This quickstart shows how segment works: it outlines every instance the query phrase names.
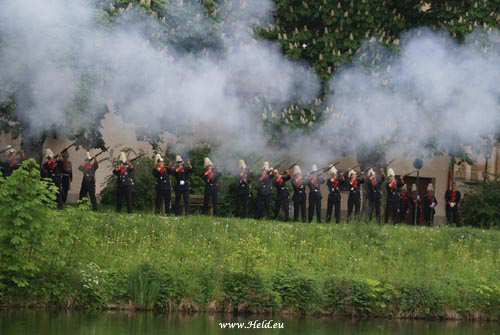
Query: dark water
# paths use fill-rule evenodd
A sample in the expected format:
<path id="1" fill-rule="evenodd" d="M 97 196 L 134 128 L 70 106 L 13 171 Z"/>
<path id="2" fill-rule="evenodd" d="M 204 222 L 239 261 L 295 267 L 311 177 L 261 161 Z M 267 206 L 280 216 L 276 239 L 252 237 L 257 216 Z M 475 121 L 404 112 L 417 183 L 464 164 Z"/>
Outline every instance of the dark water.
<path id="1" fill-rule="evenodd" d="M 482 323 L 421 321 L 367 320 L 336 319 L 328 318 L 272 318 L 271 327 L 277 322 L 283 324 L 284 329 L 221 329 L 219 323 L 232 322 L 244 323 L 248 327 L 248 322 L 257 320 L 262 321 L 271 318 L 258 316 L 252 317 L 230 317 L 223 315 L 193 315 L 146 313 L 138 312 L 103 312 L 95 313 L 49 311 L 17 310 L 0 310 L 0 335 L 52 335 L 69 334 L 80 335 L 87 334 L 126 335 L 131 334 L 144 335 L 171 334 L 175 335 L 208 334 L 291 334 L 324 335 L 328 334 L 399 335 L 421 335 L 425 334 L 442 335 L 487 335 L 500 334 L 500 322 Z"/>

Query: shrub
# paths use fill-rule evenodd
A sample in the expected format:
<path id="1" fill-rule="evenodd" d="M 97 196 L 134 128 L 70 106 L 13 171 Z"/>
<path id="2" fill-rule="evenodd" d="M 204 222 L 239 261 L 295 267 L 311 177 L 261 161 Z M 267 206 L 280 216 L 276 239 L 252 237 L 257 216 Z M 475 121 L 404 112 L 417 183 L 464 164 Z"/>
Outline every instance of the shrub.
<path id="1" fill-rule="evenodd" d="M 42 252 L 43 243 L 48 237 L 54 217 L 54 206 L 56 187 L 49 181 L 40 179 L 39 166 L 32 158 L 23 162 L 22 166 L 18 169 L 8 178 L 0 178 L 0 292 L 3 286 L 23 287 L 28 285 L 28 280 L 34 276 L 39 270 L 39 261 L 47 256 Z"/>
<path id="2" fill-rule="evenodd" d="M 224 275 L 222 279 L 222 289 L 225 295 L 228 300 L 229 306 L 232 306 L 234 311 L 242 312 L 265 309 L 278 310 L 281 306 L 281 300 L 279 294 L 271 290 L 270 283 L 266 282 L 262 276 L 256 274 L 248 275 L 244 273 L 234 272 L 229 272 Z"/>
<path id="3" fill-rule="evenodd" d="M 462 215 L 464 224 L 483 228 L 489 228 L 493 227 L 500 228 L 500 181 L 493 181 L 491 182 L 481 183 L 475 186 L 472 192 L 463 197 L 464 199 L 462 209 Z"/>
<path id="4" fill-rule="evenodd" d="M 280 295 L 283 307 L 289 307 L 298 309 L 303 312 L 316 311 L 321 310 L 321 296 L 318 281 L 312 278 L 309 278 L 302 275 L 291 275 L 288 273 L 276 273 L 272 280 L 272 289 Z"/>

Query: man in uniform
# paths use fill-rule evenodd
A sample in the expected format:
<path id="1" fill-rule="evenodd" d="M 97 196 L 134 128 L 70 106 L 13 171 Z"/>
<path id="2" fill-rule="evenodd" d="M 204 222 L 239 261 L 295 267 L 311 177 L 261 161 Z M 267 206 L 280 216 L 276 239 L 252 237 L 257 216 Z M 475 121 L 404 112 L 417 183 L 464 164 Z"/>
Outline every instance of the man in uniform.
<path id="1" fill-rule="evenodd" d="M 204 199 L 203 214 L 207 215 L 209 210 L 209 203 L 211 198 L 213 210 L 213 215 L 216 216 L 218 215 L 218 209 L 217 205 L 218 197 L 218 180 L 221 175 L 221 172 L 219 168 L 214 169 L 213 164 L 207 156 L 204 160 L 204 165 L 205 171 L 202 175 L 202 177 L 205 182 Z"/>
<path id="2" fill-rule="evenodd" d="M 155 210 L 158 215 L 161 211 L 162 201 L 164 204 L 164 210 L 166 215 L 170 214 L 171 200 L 171 190 L 170 179 L 169 175 L 173 173 L 172 167 L 174 167 L 170 161 L 168 168 L 165 167 L 164 160 L 160 154 L 156 154 L 155 159 L 156 163 L 156 167 L 152 171 L 153 176 L 156 178 L 156 184 L 155 188 L 156 194 Z"/>
<path id="3" fill-rule="evenodd" d="M 411 224 L 418 224 L 420 223 L 421 209 L 421 204 L 422 200 L 418 197 L 416 184 L 412 184 L 412 190 L 411 194 L 408 199 L 410 215 L 411 219 Z M 415 213 L 416 215 L 416 223 L 415 222 Z"/>
<path id="4" fill-rule="evenodd" d="M 423 211 L 425 224 L 429 226 L 433 225 L 433 220 L 435 212 L 435 208 L 437 205 L 437 201 L 433 194 L 433 187 L 432 183 L 429 183 L 427 189 L 427 195 L 423 197 L 422 202 Z"/>
<path id="5" fill-rule="evenodd" d="M 23 150 L 19 150 L 19 157 L 17 157 L 17 153 L 16 149 L 9 145 L 7 148 L 8 148 L 7 154 L 7 158 L 3 165 L 2 172 L 3 177 L 9 177 L 13 172 L 19 168 L 22 162 L 25 158 Z"/>
<path id="6" fill-rule="evenodd" d="M 337 179 L 337 169 L 333 166 L 329 169 L 330 178 L 326 181 L 329 192 L 327 205 L 326 220 L 327 223 L 330 223 L 332 212 L 333 207 L 335 207 L 335 219 L 337 224 L 340 223 L 341 201 L 341 196 L 340 189 L 343 185 L 345 181 L 344 175 Z"/>
<path id="7" fill-rule="evenodd" d="M 256 211 L 256 218 L 261 219 L 264 213 L 269 220 L 270 214 L 270 199 L 272 191 L 271 189 L 269 172 L 270 173 L 269 163 L 265 161 L 260 174 L 257 179 L 257 188 Z"/>
<path id="8" fill-rule="evenodd" d="M 399 222 L 402 223 L 406 223 L 406 216 L 408 212 L 409 204 L 409 200 L 407 186 L 406 184 L 401 187 L 401 193 L 399 209 Z"/>
<path id="9" fill-rule="evenodd" d="M 459 206 L 461 198 L 461 193 L 456 188 L 456 183 L 452 181 L 452 189 L 446 191 L 445 195 L 446 205 L 446 216 L 448 224 L 453 224 L 458 225 L 459 221 L 458 212 L 459 214 Z"/>
<path id="10" fill-rule="evenodd" d="M 394 225 L 398 222 L 397 214 L 399 202 L 399 189 L 404 185 L 404 181 L 402 175 L 398 181 L 394 171 L 391 167 L 388 170 L 388 177 L 389 179 L 386 185 L 387 196 L 386 201 L 385 218 L 384 222 L 387 224 L 390 217 Z"/>
<path id="11" fill-rule="evenodd" d="M 126 200 L 127 212 L 131 213 L 132 209 L 131 198 L 132 200 L 132 190 L 133 182 L 132 175 L 134 168 L 132 164 L 128 161 L 125 153 L 121 151 L 119 160 L 120 164 L 113 170 L 113 174 L 114 174 L 118 177 L 117 186 L 117 196 L 116 211 L 121 213 L 122 202 L 124 195 Z"/>
<path id="12" fill-rule="evenodd" d="M 186 163 L 186 167 L 184 167 L 184 163 L 180 155 L 176 155 L 176 163 L 177 165 L 173 172 L 173 174 L 176 179 L 176 183 L 174 187 L 175 194 L 174 211 L 175 215 L 180 215 L 180 199 L 182 195 L 184 206 L 184 211 L 185 215 L 189 215 L 189 194 L 190 190 L 189 181 L 189 177 L 192 172 L 192 166 L 189 160 Z"/>
<path id="13" fill-rule="evenodd" d="M 306 183 L 302 177 L 301 168 L 295 164 L 293 172 L 293 178 L 291 182 L 294 192 L 292 199 L 294 203 L 294 221 L 296 222 L 298 221 L 299 211 L 300 211 L 303 224 L 306 222 L 306 191 L 305 187 Z"/>
<path id="14" fill-rule="evenodd" d="M 250 193 L 250 180 L 252 171 L 249 167 L 248 170 L 244 161 L 245 160 L 240 160 L 239 163 L 240 172 L 238 178 L 238 187 L 236 191 L 236 217 L 245 218 L 247 214 L 247 210 Z"/>
<path id="15" fill-rule="evenodd" d="M 314 214 L 316 212 L 317 223 L 321 223 L 321 204 L 322 196 L 320 188 L 320 185 L 326 181 L 324 179 L 318 171 L 317 165 L 313 163 L 312 170 L 307 179 L 307 184 L 309 188 L 309 201 L 308 220 L 310 224 L 313 220 Z"/>
<path id="16" fill-rule="evenodd" d="M 63 167 L 63 162 L 62 158 L 59 154 L 54 158 L 54 153 L 49 149 L 46 150 L 45 158 L 48 160 L 42 164 L 41 173 L 42 178 L 50 178 L 57 189 L 56 194 L 56 201 L 58 209 L 62 209 L 63 205 L 62 198 L 62 192 L 61 183 Z"/>
<path id="17" fill-rule="evenodd" d="M 281 175 L 277 169 L 274 169 L 274 177 L 273 184 L 276 189 L 276 195 L 275 204 L 274 219 L 276 220 L 279 213 L 280 207 L 283 207 L 285 218 L 285 222 L 289 222 L 289 192 L 287 187 L 286 182 L 291 179 L 289 171 L 285 169 L 285 176 Z"/>
<path id="18" fill-rule="evenodd" d="M 368 188 L 369 208 L 369 212 L 368 214 L 369 220 L 372 220 L 373 210 L 375 210 L 376 215 L 376 219 L 379 224 L 381 223 L 381 219 L 380 210 L 382 195 L 381 191 L 382 185 L 385 179 L 385 175 L 383 169 L 381 169 L 379 178 L 377 177 L 373 169 L 371 167 L 368 173 Z"/>
<path id="19" fill-rule="evenodd" d="M 79 200 L 81 200 L 85 197 L 89 196 L 88 197 L 92 205 L 93 210 L 96 211 L 97 209 L 97 204 L 95 192 L 95 173 L 98 167 L 98 160 L 92 157 L 88 151 L 86 154 L 85 162 L 79 166 L 79 170 L 83 173 L 82 183 L 79 195 Z"/>
<path id="20" fill-rule="evenodd" d="M 62 199 L 63 203 L 66 203 L 69 190 L 70 190 L 70 185 L 72 181 L 73 176 L 72 171 L 72 163 L 68 160 L 69 158 L 69 154 L 67 150 L 63 152 L 62 153 L 63 162 L 62 181 Z"/>
<path id="21" fill-rule="evenodd" d="M 359 216 L 361 204 L 361 198 L 360 185 L 364 183 L 365 181 L 364 173 L 362 171 L 360 177 L 357 177 L 357 173 L 351 169 L 348 173 L 349 180 L 346 184 L 349 190 L 348 201 L 348 220 L 350 220 L 354 208 L 355 214 L 355 218 L 359 220 Z"/>

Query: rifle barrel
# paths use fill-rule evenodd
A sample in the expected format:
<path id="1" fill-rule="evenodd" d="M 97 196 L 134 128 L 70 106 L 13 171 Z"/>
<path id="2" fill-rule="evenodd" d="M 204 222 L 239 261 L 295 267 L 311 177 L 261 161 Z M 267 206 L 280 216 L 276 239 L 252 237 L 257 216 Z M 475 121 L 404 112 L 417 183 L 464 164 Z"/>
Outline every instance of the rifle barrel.
<path id="1" fill-rule="evenodd" d="M 262 160 L 263 156 L 261 156 L 257 158 L 252 164 L 253 165 L 254 165 Z"/>
<path id="2" fill-rule="evenodd" d="M 144 154 L 140 154 L 142 155 L 137 156 L 130 160 L 128 161 L 131 162 L 132 162 L 144 156 Z"/>
<path id="3" fill-rule="evenodd" d="M 294 166 L 298 165 L 298 163 L 302 160 L 300 159 L 298 160 L 288 168 L 288 170 L 292 169 Z"/>
<path id="4" fill-rule="evenodd" d="M 409 175 L 412 174 L 417 171 L 419 170 L 414 170 L 402 176 L 405 177 Z"/>
<path id="5" fill-rule="evenodd" d="M 384 168 L 387 168 L 391 163 L 395 161 L 396 158 L 393 159 L 389 162 L 386 164 Z"/>
<path id="6" fill-rule="evenodd" d="M 69 151 L 69 148 L 73 147 L 76 143 L 74 142 L 62 150 L 59 154 L 61 154 L 67 151 L 68 149 Z"/>

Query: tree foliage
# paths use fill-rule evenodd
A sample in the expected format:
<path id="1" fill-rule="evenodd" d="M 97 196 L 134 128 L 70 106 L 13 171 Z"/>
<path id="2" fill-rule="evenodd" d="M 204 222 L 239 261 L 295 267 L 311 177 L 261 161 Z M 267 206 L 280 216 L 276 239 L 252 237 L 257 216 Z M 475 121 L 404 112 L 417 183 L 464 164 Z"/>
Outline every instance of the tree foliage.
<path id="1" fill-rule="evenodd" d="M 483 228 L 491 228 L 493 227 L 500 228 L 500 181 L 491 181 L 493 182 L 480 183 L 474 187 L 473 192 L 466 194 L 462 208 L 463 223 L 467 225 Z"/>

